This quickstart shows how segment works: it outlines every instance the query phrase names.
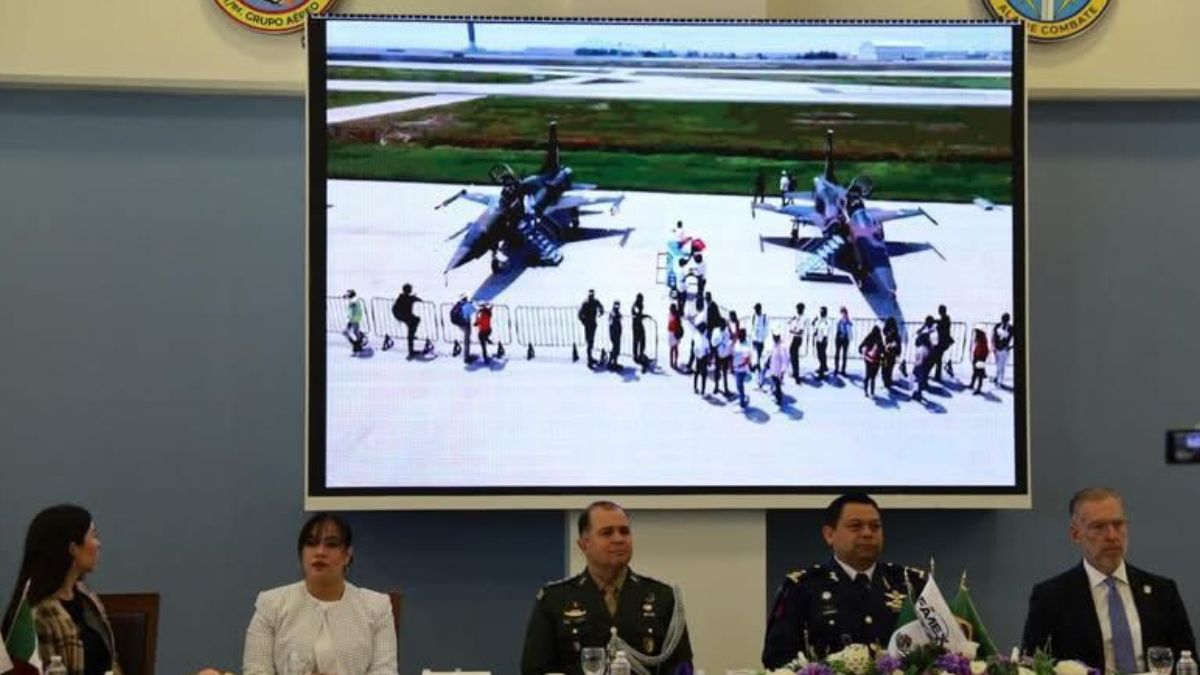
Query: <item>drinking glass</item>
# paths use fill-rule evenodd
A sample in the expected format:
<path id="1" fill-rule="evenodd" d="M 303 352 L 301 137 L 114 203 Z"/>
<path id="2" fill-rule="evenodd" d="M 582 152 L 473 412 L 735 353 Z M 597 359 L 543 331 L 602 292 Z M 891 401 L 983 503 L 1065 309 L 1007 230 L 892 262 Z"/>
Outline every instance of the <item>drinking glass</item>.
<path id="1" fill-rule="evenodd" d="M 606 653 L 604 648 L 600 647 L 586 647 L 581 650 L 581 665 L 584 675 L 604 675 L 606 668 Z"/>
<path id="2" fill-rule="evenodd" d="M 1173 664 L 1173 655 L 1172 651 L 1169 647 L 1159 646 L 1152 646 L 1147 649 L 1146 658 L 1148 667 L 1157 675 L 1170 675 Z"/>

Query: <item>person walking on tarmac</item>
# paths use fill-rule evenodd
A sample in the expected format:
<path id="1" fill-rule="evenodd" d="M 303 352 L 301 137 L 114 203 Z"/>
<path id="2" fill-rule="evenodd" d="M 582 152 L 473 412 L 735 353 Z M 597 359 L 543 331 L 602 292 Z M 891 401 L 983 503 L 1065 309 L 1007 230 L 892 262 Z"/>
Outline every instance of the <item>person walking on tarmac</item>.
<path id="1" fill-rule="evenodd" d="M 414 294 L 411 284 L 405 283 L 402 287 L 402 291 L 395 301 L 392 307 L 392 314 L 397 321 L 407 327 L 407 357 L 410 361 L 416 357 L 414 345 L 415 336 L 421 319 L 414 312 L 414 304 L 423 301 Z"/>
<path id="2" fill-rule="evenodd" d="M 583 325 L 585 333 L 587 364 L 588 368 L 594 368 L 596 363 L 593 357 L 593 351 L 598 318 L 606 312 L 603 306 L 596 298 L 594 289 L 590 289 L 578 312 L 578 318 Z"/>
<path id="3" fill-rule="evenodd" d="M 490 343 L 490 337 L 492 333 L 492 315 L 493 311 L 491 303 L 483 302 L 479 304 L 475 317 L 475 324 L 484 363 L 490 363 L 491 359 L 488 353 L 488 346 Z"/>
<path id="4" fill-rule="evenodd" d="M 460 295 L 458 301 L 450 308 L 450 321 L 463 332 L 463 355 L 464 363 L 470 364 L 473 360 L 470 354 L 470 343 L 472 327 L 472 317 L 476 308 L 465 293 Z"/>
<path id="5" fill-rule="evenodd" d="M 614 301 L 609 317 L 609 334 L 611 345 L 611 353 L 609 362 L 607 365 L 610 370 L 620 370 L 619 360 L 618 362 L 621 347 L 622 329 L 622 317 L 619 301 Z"/>

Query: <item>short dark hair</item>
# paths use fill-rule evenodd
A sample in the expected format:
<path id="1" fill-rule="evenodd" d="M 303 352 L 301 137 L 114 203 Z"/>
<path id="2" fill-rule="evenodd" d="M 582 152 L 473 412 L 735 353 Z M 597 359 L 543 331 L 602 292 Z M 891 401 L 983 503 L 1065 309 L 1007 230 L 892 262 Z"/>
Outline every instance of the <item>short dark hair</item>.
<path id="1" fill-rule="evenodd" d="M 591 526 L 591 513 L 595 510 L 599 509 L 624 511 L 623 507 L 613 501 L 605 500 L 598 500 L 589 504 L 578 517 L 577 524 L 578 535 L 582 536 L 587 533 Z"/>
<path id="2" fill-rule="evenodd" d="M 1123 505 L 1123 498 L 1119 492 L 1113 488 L 1101 487 L 1088 487 L 1077 491 L 1071 498 L 1068 507 L 1068 514 L 1073 519 L 1077 514 L 1078 507 L 1081 503 L 1098 501 L 1109 498 L 1115 499 Z"/>
<path id="3" fill-rule="evenodd" d="M 342 541 L 343 547 L 349 549 L 352 545 L 352 530 L 349 524 L 339 516 L 326 512 L 319 512 L 312 515 L 305 523 L 300 530 L 297 543 L 297 553 L 300 557 L 305 546 L 320 533 L 326 523 L 331 523 L 338 530 L 338 534 Z"/>
<path id="4" fill-rule="evenodd" d="M 865 493 L 847 493 L 836 498 L 825 508 L 823 525 L 833 528 L 836 527 L 844 510 L 845 505 L 851 503 L 870 505 L 882 514 L 882 512 L 878 505 L 870 496 Z"/>

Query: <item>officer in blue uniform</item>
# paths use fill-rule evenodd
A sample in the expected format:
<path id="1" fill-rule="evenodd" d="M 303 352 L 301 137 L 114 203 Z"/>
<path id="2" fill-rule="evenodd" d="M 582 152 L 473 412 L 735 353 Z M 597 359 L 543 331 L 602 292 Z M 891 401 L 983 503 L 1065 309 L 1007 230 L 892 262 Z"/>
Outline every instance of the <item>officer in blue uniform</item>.
<path id="1" fill-rule="evenodd" d="M 908 593 L 919 594 L 926 577 L 924 571 L 879 561 L 883 546 L 882 516 L 877 504 L 866 494 L 847 494 L 837 498 L 826 508 L 822 535 L 834 554 L 831 561 L 788 574 L 776 595 L 769 617 L 762 658 L 765 668 L 777 669 L 791 662 L 802 652 L 809 658 L 820 658 L 853 643 L 886 645 L 896 627 L 896 618 Z"/>
<path id="2" fill-rule="evenodd" d="M 587 568 L 578 575 L 548 584 L 539 590 L 527 627 L 521 659 L 521 675 L 545 675 L 549 673 L 581 675 L 581 650 L 585 647 L 608 647 L 614 627 L 617 635 L 628 647 L 630 659 L 638 661 L 650 675 L 671 675 L 690 670 L 692 654 L 684 617 L 676 617 L 676 596 L 670 585 L 631 571 L 632 539 L 628 517 L 616 503 L 602 501 L 591 504 L 580 516 L 578 545 L 587 559 Z M 680 624 L 672 629 L 672 621 Z"/>

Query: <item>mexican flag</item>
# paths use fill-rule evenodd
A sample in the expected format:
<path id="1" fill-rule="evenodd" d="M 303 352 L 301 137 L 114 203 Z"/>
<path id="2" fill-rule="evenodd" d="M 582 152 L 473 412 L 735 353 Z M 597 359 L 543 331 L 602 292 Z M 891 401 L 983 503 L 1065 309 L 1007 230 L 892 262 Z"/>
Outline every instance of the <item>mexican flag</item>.
<path id="1" fill-rule="evenodd" d="M 998 654 L 995 644 L 990 637 L 970 596 L 966 583 L 965 573 L 955 598 L 950 602 L 951 611 L 958 619 L 968 639 L 979 644 L 977 658 L 982 659 Z"/>
<path id="2" fill-rule="evenodd" d="M 38 641 L 32 614 L 26 595 L 28 591 L 27 585 L 7 636 L 5 636 L 3 651 L 7 652 L 6 657 L 12 661 L 11 671 L 16 675 L 37 675 L 42 672 L 43 666 L 38 651 Z M 1 668 L 0 672 L 9 672 Z"/>

